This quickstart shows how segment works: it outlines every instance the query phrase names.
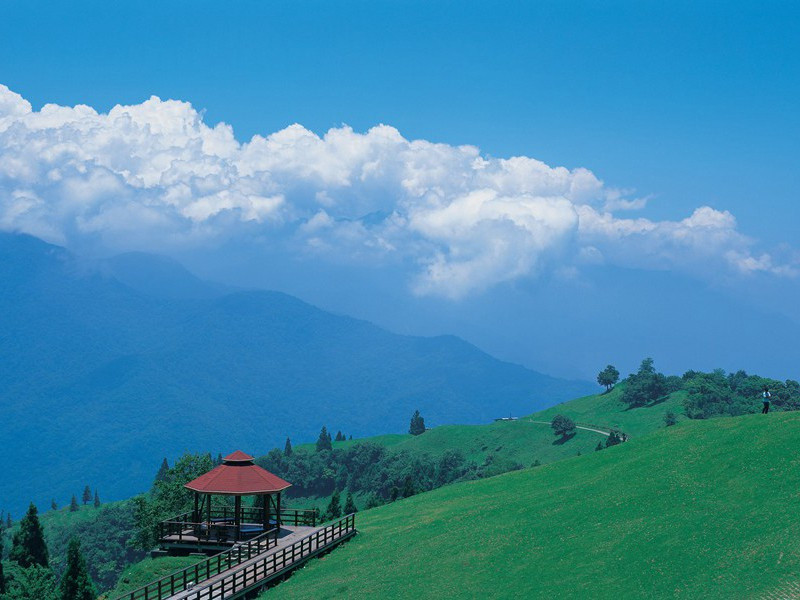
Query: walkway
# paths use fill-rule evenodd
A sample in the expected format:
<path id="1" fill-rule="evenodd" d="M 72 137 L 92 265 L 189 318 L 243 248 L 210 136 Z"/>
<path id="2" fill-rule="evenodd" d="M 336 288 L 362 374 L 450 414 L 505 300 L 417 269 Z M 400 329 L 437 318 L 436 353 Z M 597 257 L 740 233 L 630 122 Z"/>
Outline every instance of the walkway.
<path id="1" fill-rule="evenodd" d="M 324 527 L 291 527 L 291 532 L 279 539 L 277 546 L 251 559 L 195 585 L 191 588 L 169 597 L 169 600 L 219 600 L 237 598 L 256 588 L 262 587 L 272 580 L 299 566 L 314 556 L 328 550 L 356 534 L 354 515 L 349 515 L 332 524 Z"/>
<path id="2" fill-rule="evenodd" d="M 576 429 L 580 429 L 595 432 L 601 434 L 605 436 L 610 436 L 610 431 L 605 431 L 598 429 L 593 428 L 584 426 L 576 425 Z M 540 424 L 544 424 L 549 426 L 553 424 L 548 421 L 538 421 L 532 420 L 529 422 Z"/>

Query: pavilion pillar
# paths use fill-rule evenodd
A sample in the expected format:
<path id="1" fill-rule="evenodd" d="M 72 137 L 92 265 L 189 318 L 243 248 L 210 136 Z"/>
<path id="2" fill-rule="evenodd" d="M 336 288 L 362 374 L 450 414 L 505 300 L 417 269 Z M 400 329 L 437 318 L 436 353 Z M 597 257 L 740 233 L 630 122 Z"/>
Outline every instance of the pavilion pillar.
<path id="1" fill-rule="evenodd" d="M 276 526 L 280 531 L 281 523 L 282 525 L 281 518 L 281 492 L 278 492 L 277 496 L 276 513 Z"/>
<path id="2" fill-rule="evenodd" d="M 241 522 L 241 496 L 236 494 L 235 499 L 235 506 L 234 510 L 235 512 L 235 517 L 234 521 L 235 525 L 235 538 L 238 542 L 240 538 Z"/>
<path id="3" fill-rule="evenodd" d="M 263 530 L 266 532 L 269 528 L 269 511 L 268 509 L 269 495 L 261 494 L 262 506 L 262 512 Z"/>
<path id="4" fill-rule="evenodd" d="M 194 511 L 192 520 L 195 524 L 200 521 L 199 506 L 199 493 L 195 491 L 194 494 Z"/>
<path id="5" fill-rule="evenodd" d="M 206 530 L 209 538 L 211 537 L 212 526 L 211 513 L 211 495 L 206 493 L 206 501 L 207 507 L 206 505 L 207 519 L 207 526 Z"/>

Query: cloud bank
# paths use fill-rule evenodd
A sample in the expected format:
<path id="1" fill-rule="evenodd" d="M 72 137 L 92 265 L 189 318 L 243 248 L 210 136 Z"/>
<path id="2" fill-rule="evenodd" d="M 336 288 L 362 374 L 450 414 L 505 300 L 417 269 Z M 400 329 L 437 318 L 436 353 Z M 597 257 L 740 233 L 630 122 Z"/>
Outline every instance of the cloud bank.
<path id="1" fill-rule="evenodd" d="M 321 137 L 298 125 L 239 144 L 228 124 L 209 126 L 189 103 L 152 97 L 138 105 L 116 106 L 104 115 L 85 105 L 67 107 L 50 104 L 35 112 L 25 99 L 0 84 L 0 230 L 26 232 L 66 246 L 92 246 L 109 251 L 140 250 L 167 252 L 234 242 L 276 249 L 294 257 L 368 265 L 407 265 L 410 288 L 416 293 L 458 298 L 505 281 L 534 276 L 547 269 L 571 272 L 598 263 L 708 273 L 795 275 L 794 266 L 778 263 L 770 254 L 754 252 L 755 243 L 739 232 L 733 215 L 704 205 L 679 222 L 617 216 L 621 212 L 644 210 L 647 200 L 607 186 L 586 168 L 551 167 L 528 156 L 501 159 L 483 156 L 477 148 L 406 139 L 393 127 L 380 125 L 360 134 L 347 127 L 333 128 Z"/>

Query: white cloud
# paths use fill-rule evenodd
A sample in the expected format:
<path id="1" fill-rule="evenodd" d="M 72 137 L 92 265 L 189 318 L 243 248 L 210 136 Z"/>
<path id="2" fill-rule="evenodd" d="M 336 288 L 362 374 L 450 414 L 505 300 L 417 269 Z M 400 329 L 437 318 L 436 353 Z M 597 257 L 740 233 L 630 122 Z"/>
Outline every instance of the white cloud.
<path id="1" fill-rule="evenodd" d="M 25 99 L 0 85 L 0 229 L 23 231 L 66 245 L 93 245 L 110 251 L 143 249 L 167 252 L 257 236 L 288 253 L 341 262 L 380 264 L 384 261 L 414 265 L 408 282 L 417 293 L 457 297 L 549 268 L 574 274 L 575 266 L 608 263 L 647 268 L 671 268 L 700 273 L 722 269 L 742 274 L 760 271 L 793 276 L 794 270 L 765 253 L 752 254 L 753 242 L 738 232 L 731 213 L 703 206 L 681 221 L 654 221 L 644 218 L 617 218 L 615 211 L 643 210 L 648 199 L 631 197 L 631 193 L 608 187 L 589 170 L 552 167 L 530 157 L 488 158 L 474 146 L 456 146 L 406 139 L 394 128 L 382 124 L 360 134 L 347 127 L 333 128 L 322 137 L 298 125 L 240 144 L 227 124 L 209 127 L 189 103 L 153 98 L 134 106 L 116 106 L 104 115 L 87 106 L 64 107 L 50 104 L 35 112 Z"/>

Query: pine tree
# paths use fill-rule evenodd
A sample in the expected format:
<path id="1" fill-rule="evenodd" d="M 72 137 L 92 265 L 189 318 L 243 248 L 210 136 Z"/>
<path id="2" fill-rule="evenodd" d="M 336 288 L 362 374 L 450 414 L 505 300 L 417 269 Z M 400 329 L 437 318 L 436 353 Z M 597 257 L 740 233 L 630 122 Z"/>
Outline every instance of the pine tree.
<path id="1" fill-rule="evenodd" d="M 26 568 L 33 565 L 37 565 L 48 568 L 48 551 L 44 537 L 43 529 L 38 517 L 38 511 L 35 505 L 31 503 L 26 516 L 21 520 L 19 530 L 14 534 L 9 559 L 17 562 L 21 567 Z"/>
<path id="2" fill-rule="evenodd" d="M 154 482 L 157 482 L 165 480 L 169 469 L 169 465 L 166 456 L 163 460 L 155 477 Z"/>
<path id="3" fill-rule="evenodd" d="M 336 435 L 334 440 L 338 442 L 346 440 L 345 439 L 345 438 L 341 431 L 339 430 Z"/>
<path id="4" fill-rule="evenodd" d="M 410 423 L 409 433 L 413 435 L 419 435 L 425 432 L 425 426 L 423 417 L 420 414 L 419 410 L 416 410 L 412 416 Z"/>
<path id="5" fill-rule="evenodd" d="M 95 508 L 99 508 L 101 506 L 101 502 L 97 490 L 95 490 L 94 497 L 94 506 Z"/>
<path id="6" fill-rule="evenodd" d="M 82 495 L 82 501 L 84 505 L 85 505 L 92 500 L 92 495 L 90 487 L 86 485 Z"/>
<path id="7" fill-rule="evenodd" d="M 79 505 L 76 497 L 73 493 L 70 504 L 70 512 L 77 512 L 79 509 Z"/>
<path id="8" fill-rule="evenodd" d="M 325 521 L 341 518 L 341 511 L 340 494 L 338 490 L 334 490 L 334 491 L 327 509 L 325 517 Z"/>
<path id="9" fill-rule="evenodd" d="M 94 585 L 88 573 L 85 560 L 80 550 L 80 544 L 77 538 L 73 537 L 69 543 L 67 555 L 67 562 L 66 569 L 62 578 L 60 586 L 60 600 L 94 600 L 97 595 Z"/>
<path id="10" fill-rule="evenodd" d="M 212 463 L 215 467 L 223 464 L 224 460 L 222 454 L 218 453 L 217 457 Z"/>
<path id="11" fill-rule="evenodd" d="M 2 562 L 3 548 L 2 538 L 0 535 L 0 597 L 1 599 L 6 592 L 7 588 Z"/>
<path id="12" fill-rule="evenodd" d="M 58 508 L 57 504 L 55 500 L 56 499 L 51 499 L 51 510 L 56 511 Z"/>
<path id="13" fill-rule="evenodd" d="M 595 446 L 595 451 L 599 451 L 604 449 L 604 447 L 602 441 L 598 441 L 598 443 L 596 447 Z"/>
<path id="14" fill-rule="evenodd" d="M 284 454 L 286 457 L 290 457 L 292 455 L 293 451 L 291 442 L 289 437 L 287 437 L 284 449 Z"/>
<path id="15" fill-rule="evenodd" d="M 358 510 L 355 504 L 351 493 L 348 491 L 343 511 L 345 515 L 349 515 L 358 512 Z"/>
<path id="16" fill-rule="evenodd" d="M 324 425 L 321 430 L 320 434 L 316 443 L 316 451 L 319 452 L 325 450 L 332 450 L 331 436 L 328 432 L 326 427 Z"/>

